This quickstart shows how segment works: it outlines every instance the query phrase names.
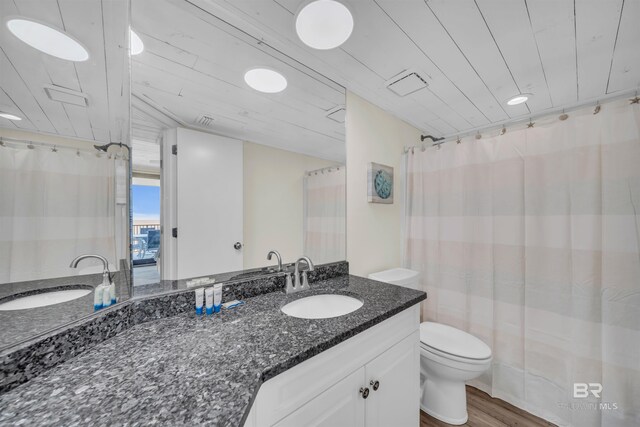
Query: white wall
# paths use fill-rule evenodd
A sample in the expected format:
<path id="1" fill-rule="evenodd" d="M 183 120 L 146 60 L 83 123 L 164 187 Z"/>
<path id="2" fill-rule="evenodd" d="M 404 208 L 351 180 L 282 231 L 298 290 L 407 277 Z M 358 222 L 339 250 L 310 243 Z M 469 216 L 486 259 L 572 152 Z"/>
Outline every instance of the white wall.
<path id="1" fill-rule="evenodd" d="M 346 133 L 347 163 L 347 256 L 352 274 L 364 276 L 376 271 L 401 266 L 401 223 L 402 191 L 401 163 L 403 147 L 417 145 L 422 132 L 348 91 L 347 96 Z M 367 203 L 367 171 L 370 161 L 394 167 L 394 203 L 390 205 Z"/>
<path id="2" fill-rule="evenodd" d="M 272 265 L 276 262 L 266 260 L 267 253 L 273 249 L 279 251 L 283 258 L 283 262 L 293 262 L 303 254 L 303 176 L 305 171 L 317 169 L 337 164 L 330 161 L 252 143 L 244 141 L 244 268 L 251 268 Z"/>

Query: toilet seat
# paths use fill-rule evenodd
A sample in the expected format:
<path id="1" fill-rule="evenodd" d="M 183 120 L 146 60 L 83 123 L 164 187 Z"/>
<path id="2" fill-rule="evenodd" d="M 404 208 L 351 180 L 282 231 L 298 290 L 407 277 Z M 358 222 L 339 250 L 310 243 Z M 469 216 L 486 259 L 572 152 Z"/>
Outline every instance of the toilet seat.
<path id="1" fill-rule="evenodd" d="M 484 359 L 470 359 L 449 354 L 438 350 L 421 343 L 420 346 L 421 356 L 426 357 L 436 362 L 459 369 L 468 370 L 486 369 L 486 366 L 491 362 L 492 357 Z"/>
<path id="2" fill-rule="evenodd" d="M 444 358 L 456 361 L 472 364 L 483 364 L 492 357 L 491 349 L 483 342 L 474 336 L 456 328 L 446 325 L 433 322 L 423 322 L 420 326 L 420 335 L 421 347 L 426 351 Z"/>

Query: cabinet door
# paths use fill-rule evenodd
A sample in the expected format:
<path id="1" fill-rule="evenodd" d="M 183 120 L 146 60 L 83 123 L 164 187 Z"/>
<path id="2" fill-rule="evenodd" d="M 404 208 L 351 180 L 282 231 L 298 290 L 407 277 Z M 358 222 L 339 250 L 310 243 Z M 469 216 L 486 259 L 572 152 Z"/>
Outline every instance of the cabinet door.
<path id="1" fill-rule="evenodd" d="M 343 379 L 274 425 L 274 427 L 343 427 L 364 427 L 365 401 L 359 391 L 364 384 L 364 366 Z"/>
<path id="2" fill-rule="evenodd" d="M 366 427 L 386 427 L 390 426 L 399 427 L 418 427 L 420 410 L 419 359 L 419 335 L 417 331 L 399 343 L 380 355 L 365 366 L 366 378 L 366 385 L 370 390 L 370 395 L 366 402 Z M 374 391 L 370 381 L 378 381 L 380 386 Z"/>

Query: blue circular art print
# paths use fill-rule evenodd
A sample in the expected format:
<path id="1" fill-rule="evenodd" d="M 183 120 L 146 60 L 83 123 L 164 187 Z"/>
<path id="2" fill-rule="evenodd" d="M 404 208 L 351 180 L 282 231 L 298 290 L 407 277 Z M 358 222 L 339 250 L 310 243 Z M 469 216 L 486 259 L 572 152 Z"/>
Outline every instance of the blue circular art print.
<path id="1" fill-rule="evenodd" d="M 376 192 L 379 197 L 383 199 L 387 199 L 391 194 L 392 186 L 392 182 L 391 177 L 386 171 L 382 170 L 377 170 L 374 180 L 374 187 Z"/>

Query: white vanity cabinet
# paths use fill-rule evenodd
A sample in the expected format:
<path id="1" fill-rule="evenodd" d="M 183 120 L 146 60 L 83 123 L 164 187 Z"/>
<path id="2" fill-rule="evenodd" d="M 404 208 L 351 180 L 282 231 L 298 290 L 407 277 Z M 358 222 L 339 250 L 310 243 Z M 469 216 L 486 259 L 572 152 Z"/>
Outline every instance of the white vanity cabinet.
<path id="1" fill-rule="evenodd" d="M 417 427 L 419 423 L 419 313 L 416 305 L 280 374 L 262 385 L 244 427 L 262 427 L 266 426 L 283 427 L 318 426 L 336 427 L 379 426 L 408 426 Z"/>
<path id="2" fill-rule="evenodd" d="M 420 411 L 419 405 L 420 393 L 419 348 L 419 335 L 412 334 L 366 365 L 365 369 L 368 387 L 371 391 L 369 397 L 366 401 L 366 427 L 407 426 L 418 426 Z M 374 391 L 376 380 L 379 384 L 378 390 Z"/>
<path id="3" fill-rule="evenodd" d="M 349 375 L 305 404 L 294 412 L 275 424 L 275 427 L 297 427 L 306 426 L 329 427 L 344 426 L 365 427 L 365 400 L 358 391 L 364 380 L 364 367 Z"/>

